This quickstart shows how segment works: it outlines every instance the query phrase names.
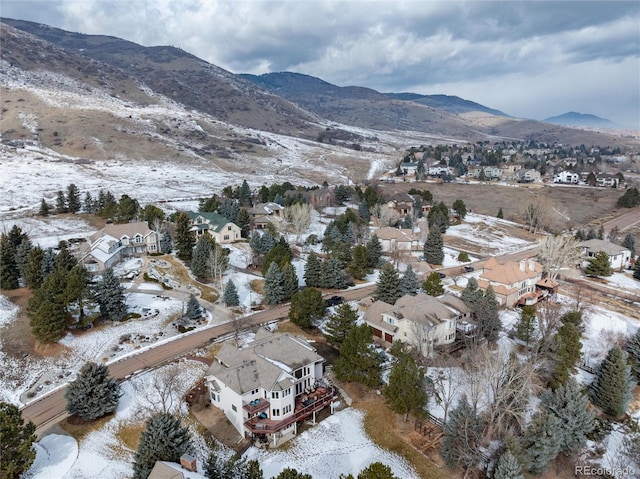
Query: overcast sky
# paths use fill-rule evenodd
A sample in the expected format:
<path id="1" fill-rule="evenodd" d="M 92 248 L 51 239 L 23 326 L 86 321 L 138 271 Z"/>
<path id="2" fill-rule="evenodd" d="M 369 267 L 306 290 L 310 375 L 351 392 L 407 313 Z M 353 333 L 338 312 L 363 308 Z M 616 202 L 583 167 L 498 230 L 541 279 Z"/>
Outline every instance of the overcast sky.
<path id="1" fill-rule="evenodd" d="M 497 1 L 353 1 L 296 0 L 274 1 L 250 0 L 0 0 L 1 16 L 39 22 L 80 33 L 112 35 L 145 45 L 173 45 L 235 73 L 258 73 L 290 71 L 311 75 L 341 86 L 356 85 L 383 91 L 457 95 L 519 117 L 541 119 L 571 111 L 595 114 L 640 131 L 640 1 L 535 2 Z"/>

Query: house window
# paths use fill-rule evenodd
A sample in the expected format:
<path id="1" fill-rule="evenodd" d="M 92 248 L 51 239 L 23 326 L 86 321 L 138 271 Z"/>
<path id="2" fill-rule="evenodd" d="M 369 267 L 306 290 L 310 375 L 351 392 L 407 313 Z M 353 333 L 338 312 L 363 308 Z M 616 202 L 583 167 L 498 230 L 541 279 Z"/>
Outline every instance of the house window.
<path id="1" fill-rule="evenodd" d="M 291 388 L 289 388 L 283 391 L 283 397 L 285 397 L 291 394 Z"/>
<path id="2" fill-rule="evenodd" d="M 136 235 L 135 238 L 135 243 L 142 243 L 142 237 L 140 235 Z"/>
<path id="3" fill-rule="evenodd" d="M 271 393 L 272 398 L 274 399 L 278 399 L 279 397 L 279 392 L 275 391 Z"/>
<path id="4" fill-rule="evenodd" d="M 223 239 L 225 240 L 229 240 L 229 235 L 224 235 Z"/>
<path id="5" fill-rule="evenodd" d="M 150 245 L 150 251 L 156 251 L 156 246 L 157 245 L 154 244 Z"/>
<path id="6" fill-rule="evenodd" d="M 280 415 L 280 409 L 273 409 L 272 412 L 272 416 L 275 417 L 279 417 Z"/>
<path id="7" fill-rule="evenodd" d="M 237 412 L 237 409 L 235 405 L 233 404 L 232 403 L 231 407 L 234 412 Z"/>
<path id="8" fill-rule="evenodd" d="M 231 231 L 232 229 L 231 225 L 230 227 L 229 225 L 227 228 L 228 231 Z"/>
<path id="9" fill-rule="evenodd" d="M 283 408 L 283 415 L 285 415 L 291 412 L 292 408 L 291 405 L 288 405 Z"/>

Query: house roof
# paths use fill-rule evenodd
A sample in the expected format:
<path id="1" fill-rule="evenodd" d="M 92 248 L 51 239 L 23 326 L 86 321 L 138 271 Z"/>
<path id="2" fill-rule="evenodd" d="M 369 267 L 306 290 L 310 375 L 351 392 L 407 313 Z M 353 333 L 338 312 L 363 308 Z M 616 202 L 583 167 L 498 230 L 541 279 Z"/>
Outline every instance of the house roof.
<path id="1" fill-rule="evenodd" d="M 587 252 L 596 253 L 600 251 L 604 251 L 608 256 L 613 256 L 621 254 L 629 250 L 613 243 L 606 241 L 598 239 L 592 239 L 584 241 L 579 244 L 580 247 L 585 249 Z"/>
<path id="2" fill-rule="evenodd" d="M 137 223 L 108 224 L 102 229 L 90 236 L 89 240 L 91 244 L 105 236 L 109 236 L 117 240 L 118 240 L 126 236 L 130 238 L 134 237 L 138 234 L 144 237 L 154 232 L 148 226 L 147 222 L 135 222 Z"/>
<path id="3" fill-rule="evenodd" d="M 197 212 L 187 211 L 187 214 L 192 222 L 196 220 L 198 217 L 202 217 L 205 221 L 205 224 L 209 226 L 206 229 L 214 231 L 217 233 L 221 231 L 227 224 L 232 223 L 225 217 L 217 213 L 213 212 Z M 205 229 L 202 224 L 198 225 L 196 224 L 195 226 L 201 229 Z"/>
<path id="4" fill-rule="evenodd" d="M 389 240 L 394 239 L 398 241 L 408 242 L 417 241 L 417 239 L 414 235 L 411 229 L 402 229 L 390 227 L 383 227 L 376 229 L 373 233 L 381 240 Z"/>
<path id="5" fill-rule="evenodd" d="M 498 263 L 495 258 L 491 258 L 485 262 L 483 271 L 478 281 L 480 286 L 480 279 L 491 282 L 500 284 L 511 285 L 524 280 L 535 278 L 541 274 L 543 269 L 542 265 L 532 260 L 525 260 L 518 262 L 510 261 L 503 264 Z M 494 285 L 494 290 L 497 288 Z"/>
<path id="6" fill-rule="evenodd" d="M 276 390 L 290 388 L 295 382 L 291 374 L 296 370 L 307 365 L 323 361 L 322 357 L 318 355 L 305 339 L 293 336 L 287 333 L 273 333 L 261 328 L 256 335 L 254 341 L 245 348 L 239 351 L 226 342 L 216 356 L 219 362 L 213 362 L 206 375 L 212 376 L 239 394 L 242 394 L 261 387 L 267 390 Z"/>
<path id="7" fill-rule="evenodd" d="M 179 471 L 175 469 L 166 463 L 165 462 L 157 461 L 155 464 L 148 477 L 150 479 L 184 479 L 185 476 Z"/>
<path id="8" fill-rule="evenodd" d="M 407 193 L 395 193 L 391 198 L 392 201 L 396 203 L 409 203 L 414 204 L 415 201 L 413 197 Z"/>
<path id="9" fill-rule="evenodd" d="M 260 203 L 255 205 L 251 208 L 248 209 L 248 212 L 253 215 L 271 215 L 276 211 L 280 211 L 284 210 L 284 207 L 274 202 L 268 202 L 266 203 Z"/>

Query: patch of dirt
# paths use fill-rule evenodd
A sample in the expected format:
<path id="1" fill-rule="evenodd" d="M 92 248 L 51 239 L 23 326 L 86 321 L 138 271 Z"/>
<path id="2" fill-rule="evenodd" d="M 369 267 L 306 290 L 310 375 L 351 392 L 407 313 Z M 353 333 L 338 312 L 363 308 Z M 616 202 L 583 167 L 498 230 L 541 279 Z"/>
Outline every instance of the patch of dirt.
<path id="1" fill-rule="evenodd" d="M 216 407 L 203 404 L 199 402 L 190 407 L 190 411 L 200 424 L 215 438 L 229 448 L 236 449 L 243 440 L 241 436 L 235 428 L 226 417 L 222 411 Z"/>
<path id="2" fill-rule="evenodd" d="M 36 354 L 36 342 L 31 332 L 29 321 L 26 312 L 28 301 L 32 295 L 31 291 L 27 288 L 21 288 L 19 289 L 3 291 L 3 295 L 7 296 L 10 301 L 19 307 L 16 319 L 11 323 L 0 329 L 0 338 L 2 338 L 2 349 L 8 356 L 20 359 L 26 355 Z"/>

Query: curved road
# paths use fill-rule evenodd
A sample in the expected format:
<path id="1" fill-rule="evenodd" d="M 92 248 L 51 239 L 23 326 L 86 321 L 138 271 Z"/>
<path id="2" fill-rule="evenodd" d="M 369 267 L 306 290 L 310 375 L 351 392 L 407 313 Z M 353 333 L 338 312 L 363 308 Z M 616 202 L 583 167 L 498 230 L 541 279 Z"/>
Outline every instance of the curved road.
<path id="1" fill-rule="evenodd" d="M 228 337 L 234 333 L 235 327 L 233 321 L 219 325 L 210 326 L 179 336 L 168 342 L 153 346 L 137 354 L 120 359 L 108 365 L 111 376 L 118 379 L 124 379 L 133 374 L 143 370 L 157 367 L 218 340 Z M 65 386 L 58 389 L 26 405 L 22 410 L 23 420 L 33 422 L 40 431 L 57 422 L 66 416 Z M 289 304 L 283 304 L 254 314 L 243 319 L 242 325 L 243 329 L 265 324 L 285 318 L 288 314 Z M 339 293 L 348 300 L 356 300 L 361 299 L 372 294 L 375 284 Z M 328 293 L 326 297 L 331 297 L 335 293 Z"/>

